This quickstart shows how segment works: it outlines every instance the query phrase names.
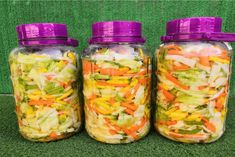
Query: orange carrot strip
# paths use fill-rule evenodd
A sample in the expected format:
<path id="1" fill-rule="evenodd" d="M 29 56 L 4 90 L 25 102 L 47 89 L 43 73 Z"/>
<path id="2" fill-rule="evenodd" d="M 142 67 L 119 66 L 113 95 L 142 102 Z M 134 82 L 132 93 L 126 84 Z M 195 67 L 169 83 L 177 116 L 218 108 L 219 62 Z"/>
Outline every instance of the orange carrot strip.
<path id="1" fill-rule="evenodd" d="M 166 123 L 168 126 L 173 125 L 174 125 L 178 122 L 176 120 L 172 120 L 174 121 L 171 120 L 169 121 L 166 122 Z"/>
<path id="2" fill-rule="evenodd" d="M 214 126 L 215 125 L 209 122 L 206 122 L 204 123 L 205 125 L 210 131 L 215 132 L 216 132 L 216 127 Z"/>
<path id="3" fill-rule="evenodd" d="M 91 105 L 88 104 L 88 108 L 92 111 L 96 112 L 98 114 L 104 114 Z"/>
<path id="4" fill-rule="evenodd" d="M 141 78 L 143 79 L 139 79 L 139 83 L 143 85 L 146 85 L 148 80 L 148 78 Z"/>
<path id="5" fill-rule="evenodd" d="M 97 81 L 97 84 L 103 86 L 110 86 L 123 87 L 127 86 L 129 84 L 120 84 L 110 83 L 103 81 Z"/>
<path id="6" fill-rule="evenodd" d="M 48 80 L 52 80 L 55 76 L 56 75 L 47 75 L 45 76 Z"/>
<path id="7" fill-rule="evenodd" d="M 147 74 L 147 69 L 145 69 L 141 71 L 136 75 L 143 75 Z"/>
<path id="8" fill-rule="evenodd" d="M 134 114 L 134 111 L 128 108 L 126 108 L 125 111 L 127 114 L 132 115 Z"/>
<path id="9" fill-rule="evenodd" d="M 182 48 L 177 45 L 171 44 L 172 45 L 168 45 L 164 47 L 169 50 L 170 49 L 182 50 L 180 49 Z"/>
<path id="10" fill-rule="evenodd" d="M 203 122 L 204 120 L 204 124 L 206 127 L 207 128 L 211 131 L 214 132 L 216 132 L 216 128 L 214 124 L 210 122 L 209 121 L 209 120 L 204 117 L 200 118 L 202 119 Z"/>
<path id="11" fill-rule="evenodd" d="M 196 139 L 200 139 L 205 136 L 202 134 L 181 134 L 174 132 L 170 131 L 169 133 L 169 137 L 170 136 L 174 138 L 189 138 Z"/>
<path id="12" fill-rule="evenodd" d="M 167 121 L 159 121 L 159 123 L 158 121 L 159 125 L 164 125 L 171 126 L 169 125 L 174 125 L 178 122 L 175 120 L 173 121 L 171 120 Z"/>
<path id="13" fill-rule="evenodd" d="M 109 132 L 112 136 L 113 135 L 117 134 L 117 131 L 110 129 Z"/>
<path id="14" fill-rule="evenodd" d="M 215 104 L 215 106 L 218 111 L 221 112 L 223 108 L 223 101 L 222 103 L 223 100 L 221 99 L 225 99 L 224 98 L 220 96 L 216 99 Z M 222 94 L 221 93 L 221 95 L 222 95 Z"/>
<path id="15" fill-rule="evenodd" d="M 137 125 L 132 126 L 129 130 L 132 132 L 137 132 L 135 131 L 139 130 L 139 126 Z"/>
<path id="16" fill-rule="evenodd" d="M 113 83 L 108 85 L 119 87 L 124 87 L 130 85 L 128 84 L 119 84 Z"/>
<path id="17" fill-rule="evenodd" d="M 138 137 L 136 133 L 134 132 L 132 132 L 128 129 L 124 129 L 123 131 L 128 135 L 135 139 Z"/>
<path id="18" fill-rule="evenodd" d="M 161 90 L 162 90 L 165 97 L 166 97 L 167 101 L 172 101 L 176 98 L 175 97 L 173 94 L 166 90 L 162 88 Z"/>
<path id="19" fill-rule="evenodd" d="M 109 86 L 109 84 L 105 81 L 97 81 L 97 83 L 96 81 L 97 85 L 105 86 Z"/>
<path id="20" fill-rule="evenodd" d="M 49 136 L 50 138 L 55 139 L 59 136 L 55 133 L 57 132 L 51 132 L 51 134 Z"/>
<path id="21" fill-rule="evenodd" d="M 50 105 L 55 101 L 51 100 L 30 100 L 28 104 L 31 105 L 48 105 L 49 106 Z"/>
<path id="22" fill-rule="evenodd" d="M 83 73 L 86 74 L 91 73 L 92 67 L 92 63 L 89 61 L 85 59 L 82 60 L 83 69 Z"/>
<path id="23" fill-rule="evenodd" d="M 94 94 L 93 94 L 87 99 L 93 100 L 94 98 L 95 100 L 97 96 Z"/>
<path id="24" fill-rule="evenodd" d="M 141 122 L 139 126 L 139 129 L 143 127 L 146 123 L 147 122 L 147 118 L 145 117 L 144 116 L 141 120 Z"/>
<path id="25" fill-rule="evenodd" d="M 166 73 L 166 78 L 178 86 L 186 90 L 190 89 L 189 88 L 189 86 L 182 85 L 176 78 L 169 73 Z"/>
<path id="26" fill-rule="evenodd" d="M 18 122 L 19 125 L 22 126 L 23 126 L 23 121 L 19 119 Z"/>
<path id="27" fill-rule="evenodd" d="M 227 60 L 230 60 L 230 55 L 229 57 L 228 52 L 224 51 L 222 51 L 221 55 L 220 53 L 220 58 Z"/>
<path id="28" fill-rule="evenodd" d="M 20 106 L 16 106 L 16 112 L 18 113 L 20 110 Z"/>
<path id="29" fill-rule="evenodd" d="M 129 88 L 124 95 L 125 98 L 127 98 L 131 97 L 131 90 Z"/>
<path id="30" fill-rule="evenodd" d="M 221 112 L 223 108 L 223 106 L 220 102 L 216 101 L 216 105 L 215 103 L 216 109 L 220 112 Z"/>
<path id="31" fill-rule="evenodd" d="M 182 65 L 184 64 L 177 66 L 176 65 L 172 68 L 175 70 L 186 70 L 190 69 L 190 67 L 186 65 Z"/>
<path id="32" fill-rule="evenodd" d="M 123 74 L 127 72 L 123 70 L 124 71 L 118 70 L 120 69 L 108 68 L 102 68 L 104 69 L 100 69 L 100 74 L 106 75 L 117 76 L 123 75 Z"/>
<path id="33" fill-rule="evenodd" d="M 122 101 L 121 106 L 123 106 L 133 111 L 134 111 L 139 107 L 137 106 L 136 105 L 132 103 L 132 104 L 124 102 L 123 103 Z"/>
<path id="34" fill-rule="evenodd" d="M 122 130 L 118 125 L 114 124 L 113 126 L 117 131 L 121 131 Z"/>
<path id="35" fill-rule="evenodd" d="M 201 85 L 203 86 L 198 86 L 198 90 L 202 90 L 208 87 L 208 85 Z"/>
<path id="36" fill-rule="evenodd" d="M 209 58 L 208 56 L 200 56 L 199 59 L 199 63 L 205 66 L 210 67 L 210 63 Z"/>
<path id="37" fill-rule="evenodd" d="M 169 50 L 168 49 L 167 54 L 172 55 L 182 55 L 182 52 L 181 54 L 179 50 Z"/>
<path id="38" fill-rule="evenodd" d="M 114 98 L 112 96 L 108 101 L 111 105 L 115 103 L 116 102 Z"/>
<path id="39" fill-rule="evenodd" d="M 133 95 L 135 95 L 137 92 L 140 86 L 140 84 L 136 84 L 135 88 L 134 86 L 134 91 Z"/>

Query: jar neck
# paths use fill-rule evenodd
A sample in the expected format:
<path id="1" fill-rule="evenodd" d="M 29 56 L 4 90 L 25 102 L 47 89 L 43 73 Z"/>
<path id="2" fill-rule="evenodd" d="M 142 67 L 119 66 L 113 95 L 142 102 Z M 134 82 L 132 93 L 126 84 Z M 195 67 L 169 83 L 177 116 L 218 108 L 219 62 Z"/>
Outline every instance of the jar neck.
<path id="1" fill-rule="evenodd" d="M 89 42 L 89 44 L 105 43 L 145 43 L 146 40 L 144 40 L 146 39 L 140 36 L 111 36 L 109 37 L 94 37 L 90 38 L 88 42 Z"/>
<path id="2" fill-rule="evenodd" d="M 99 45 L 103 46 L 116 45 L 144 45 L 144 43 L 130 42 L 110 42 L 106 43 L 92 43 L 88 45 Z"/>
<path id="3" fill-rule="evenodd" d="M 23 40 L 19 40 L 18 43 L 20 46 L 41 46 L 56 45 L 63 45 L 68 46 L 67 38 L 36 38 L 35 39 Z"/>

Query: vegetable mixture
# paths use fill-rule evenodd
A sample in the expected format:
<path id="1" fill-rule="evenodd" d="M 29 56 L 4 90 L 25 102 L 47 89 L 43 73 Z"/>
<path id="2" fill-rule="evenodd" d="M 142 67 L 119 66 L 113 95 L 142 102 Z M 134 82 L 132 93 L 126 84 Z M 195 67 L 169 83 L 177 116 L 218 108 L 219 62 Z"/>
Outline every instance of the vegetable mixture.
<path id="1" fill-rule="evenodd" d="M 126 143 L 134 141 L 144 136 L 148 133 L 150 126 L 150 81 L 151 72 L 150 59 L 147 55 L 144 54 L 141 47 L 134 48 L 127 45 L 118 45 L 107 47 L 91 49 L 91 55 L 84 56 L 83 61 L 84 89 L 83 91 L 85 99 L 85 112 L 86 128 L 89 135 L 99 141 L 110 143 Z"/>
<path id="2" fill-rule="evenodd" d="M 78 89 L 77 78 L 78 72 L 77 57 L 74 51 L 56 48 L 35 49 L 25 48 L 17 49 L 10 54 L 9 61 L 16 103 L 16 113 L 18 118 L 19 128 L 22 135 L 26 138 L 33 141 L 39 141 L 43 142 L 61 139 L 69 136 L 78 130 L 81 124 L 81 112 L 78 94 Z"/>
<path id="3" fill-rule="evenodd" d="M 179 43 L 170 43 L 163 45 L 157 53 L 157 69 L 156 74 L 158 79 L 157 92 L 157 107 L 155 127 L 162 135 L 170 139 L 183 142 L 192 143 L 196 143 L 200 142 L 205 143 L 212 142 L 219 138 L 223 134 L 225 127 L 225 121 L 227 109 L 227 103 L 229 91 L 229 84 L 231 69 L 231 59 L 230 52 L 225 44 L 217 42 L 192 42 L 188 43 L 184 42 Z"/>

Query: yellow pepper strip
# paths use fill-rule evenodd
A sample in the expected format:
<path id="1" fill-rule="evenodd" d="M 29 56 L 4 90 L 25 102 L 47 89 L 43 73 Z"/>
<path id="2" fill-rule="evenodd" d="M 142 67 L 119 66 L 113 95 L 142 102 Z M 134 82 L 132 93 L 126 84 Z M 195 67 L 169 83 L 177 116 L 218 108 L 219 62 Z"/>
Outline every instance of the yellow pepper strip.
<path id="1" fill-rule="evenodd" d="M 33 58 L 46 58 L 48 57 L 44 55 L 40 55 L 32 54 Z"/>
<path id="2" fill-rule="evenodd" d="M 120 71 L 124 71 L 125 72 L 129 71 L 129 68 L 123 67 L 125 68 L 119 68 Z"/>
<path id="3" fill-rule="evenodd" d="M 59 115 L 60 122 L 61 121 L 65 121 L 67 117 L 65 114 L 63 114 Z"/>
<path id="4" fill-rule="evenodd" d="M 73 89 L 70 89 L 70 90 L 63 94 L 63 95 L 56 99 L 57 101 L 63 99 L 67 97 L 73 93 Z"/>
<path id="5" fill-rule="evenodd" d="M 130 70 L 126 73 L 129 74 L 135 73 L 135 71 L 134 70 Z"/>
<path id="6" fill-rule="evenodd" d="M 172 108 L 164 113 L 167 115 L 170 115 L 171 113 L 176 112 L 177 109 L 176 108 Z"/>
<path id="7" fill-rule="evenodd" d="M 40 99 L 40 95 L 28 94 L 29 99 L 34 100 L 39 100 Z"/>
<path id="8" fill-rule="evenodd" d="M 61 60 L 57 63 L 57 67 L 59 68 L 63 68 L 64 66 L 64 62 L 65 61 Z"/>
<path id="9" fill-rule="evenodd" d="M 221 113 L 223 120 L 225 119 L 225 116 L 227 112 L 227 108 L 223 108 L 223 109 Z"/>
<path id="10" fill-rule="evenodd" d="M 143 50 L 140 48 L 138 48 L 139 54 L 142 59 L 144 56 Z"/>
<path id="11" fill-rule="evenodd" d="M 112 113 L 112 112 L 109 105 L 101 101 L 100 102 L 96 102 L 95 109 L 96 107 L 96 111 L 97 109 L 100 113 L 104 114 L 108 114 Z"/>
<path id="12" fill-rule="evenodd" d="M 146 91 L 147 94 L 145 94 L 141 101 L 141 104 L 145 104 L 147 97 L 148 97 L 148 93 Z"/>
<path id="13" fill-rule="evenodd" d="M 75 65 L 76 62 L 76 57 L 74 53 L 70 52 L 69 51 L 68 56 L 72 61 Z"/>
<path id="14" fill-rule="evenodd" d="M 167 90 L 171 89 L 165 84 L 161 83 L 157 84 L 162 88 L 166 90 Z"/>
<path id="15" fill-rule="evenodd" d="M 210 99 L 204 99 L 205 101 L 205 103 L 209 103 Z"/>
<path id="16" fill-rule="evenodd" d="M 56 100 L 56 102 L 63 105 L 67 104 L 68 103 L 60 100 Z"/>
<path id="17" fill-rule="evenodd" d="M 27 115 L 32 114 L 33 114 L 33 110 L 32 107 L 28 107 L 26 111 L 26 113 Z"/>
<path id="18" fill-rule="evenodd" d="M 229 60 L 222 59 L 218 57 L 211 56 L 210 58 L 209 56 L 209 59 L 210 61 L 219 62 L 227 64 L 231 63 L 230 62 Z"/>
<path id="19" fill-rule="evenodd" d="M 44 98 L 48 99 L 52 99 L 56 97 L 52 95 L 45 95 Z"/>
<path id="20" fill-rule="evenodd" d="M 167 70 L 160 67 L 159 66 L 158 70 L 163 73 L 167 73 Z"/>
<path id="21" fill-rule="evenodd" d="M 168 116 L 172 118 L 172 120 L 180 120 L 185 119 L 188 114 L 188 113 L 177 111 L 172 113 Z"/>
<path id="22" fill-rule="evenodd" d="M 128 84 L 129 83 L 128 79 L 120 79 L 122 80 L 118 79 L 112 79 L 106 82 L 109 82 L 107 83 L 114 84 Z"/>
<path id="23" fill-rule="evenodd" d="M 199 121 L 197 122 L 201 121 L 201 114 L 193 114 L 184 119 L 187 121 Z"/>
<path id="24" fill-rule="evenodd" d="M 99 113 L 106 114 L 110 114 L 112 112 L 105 110 L 103 110 L 99 108 L 96 108 L 96 109 Z"/>
<path id="25" fill-rule="evenodd" d="M 96 88 L 100 88 L 105 89 L 107 88 L 115 90 L 116 88 L 114 86 L 110 85 L 96 85 Z"/>
<path id="26" fill-rule="evenodd" d="M 43 93 L 41 91 L 37 89 L 38 90 L 34 90 L 32 93 L 32 94 L 37 95 L 41 95 Z"/>
<path id="27" fill-rule="evenodd" d="M 212 95 L 217 93 L 217 91 L 215 90 L 210 90 L 209 89 L 208 94 Z"/>
<path id="28" fill-rule="evenodd" d="M 39 67 L 38 72 L 42 73 L 47 72 L 47 69 L 45 68 L 40 68 Z"/>
<path id="29" fill-rule="evenodd" d="M 101 98 L 97 98 L 92 102 L 102 102 L 100 101 L 104 102 L 109 100 L 111 98 L 107 97 L 99 97 Z"/>
<path id="30" fill-rule="evenodd" d="M 129 87 L 131 86 L 127 86 L 127 87 L 122 88 L 121 87 L 120 92 L 124 93 L 131 88 Z M 137 80 L 137 82 L 138 82 L 138 81 Z"/>
<path id="31" fill-rule="evenodd" d="M 113 107 L 119 107 L 121 103 L 119 102 L 118 102 L 111 104 Z"/>
<path id="32" fill-rule="evenodd" d="M 139 81 L 135 78 L 133 78 L 130 84 L 130 86 L 135 86 L 138 82 Z"/>

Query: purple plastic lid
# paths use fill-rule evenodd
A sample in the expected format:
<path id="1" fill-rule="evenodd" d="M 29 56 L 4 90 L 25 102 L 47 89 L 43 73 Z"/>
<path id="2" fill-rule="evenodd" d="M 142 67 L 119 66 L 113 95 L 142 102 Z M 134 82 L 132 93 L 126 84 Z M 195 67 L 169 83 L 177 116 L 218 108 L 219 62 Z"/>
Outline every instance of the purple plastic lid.
<path id="1" fill-rule="evenodd" d="M 142 36 L 142 30 L 141 23 L 136 21 L 109 21 L 105 22 L 97 22 L 92 24 L 92 38 L 89 39 L 89 43 L 91 44 L 96 43 L 105 43 L 122 42 L 139 43 L 143 43 L 146 41 L 145 40 Z"/>
<path id="2" fill-rule="evenodd" d="M 77 47 L 79 44 L 80 43 L 76 40 L 72 38 L 68 38 L 67 41 L 67 45 L 74 47 Z"/>
<path id="3" fill-rule="evenodd" d="M 210 41 L 208 40 L 219 41 L 225 41 L 234 42 L 235 40 L 235 34 L 233 33 L 223 33 L 221 29 L 222 25 L 222 18 L 218 17 L 194 17 L 190 18 L 184 18 L 172 20 L 168 22 L 167 21 L 166 36 L 162 36 L 161 39 L 163 42 L 178 41 L 186 41 L 203 40 Z"/>
<path id="4" fill-rule="evenodd" d="M 74 40 L 76 39 L 68 38 L 67 27 L 65 24 L 53 23 L 33 23 L 31 24 L 26 24 L 18 25 L 16 28 L 16 30 L 18 34 L 18 40 L 20 45 L 29 45 L 27 46 L 34 45 L 50 45 L 57 44 L 68 45 L 76 47 L 78 45 L 78 41 Z"/>

